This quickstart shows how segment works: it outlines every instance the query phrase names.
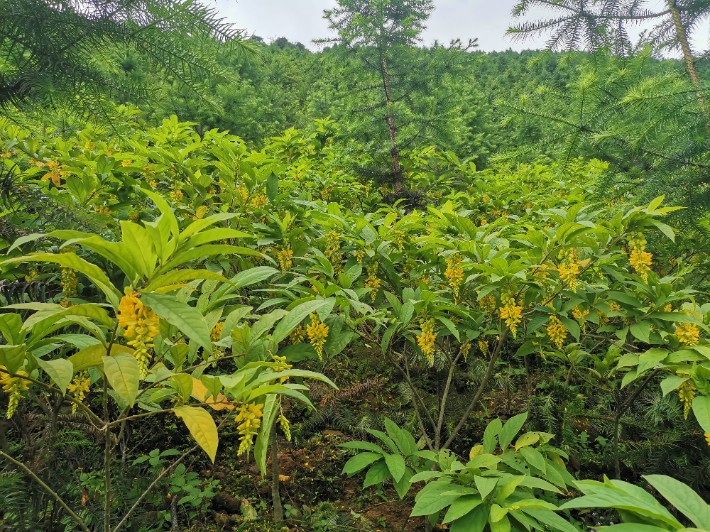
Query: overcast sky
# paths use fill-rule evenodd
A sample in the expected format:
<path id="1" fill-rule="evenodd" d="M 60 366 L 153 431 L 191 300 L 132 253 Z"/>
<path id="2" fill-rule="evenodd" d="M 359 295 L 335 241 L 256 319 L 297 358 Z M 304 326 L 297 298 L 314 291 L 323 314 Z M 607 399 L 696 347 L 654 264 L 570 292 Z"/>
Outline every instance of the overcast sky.
<path id="1" fill-rule="evenodd" d="M 310 48 L 315 49 L 311 41 L 317 38 L 332 36 L 323 17 L 323 10 L 335 6 L 335 0 L 203 0 L 208 6 L 216 6 L 221 15 L 237 26 L 263 38 L 268 42 L 279 37 L 285 37 L 294 42 L 300 42 Z M 529 39 L 522 42 L 512 40 L 504 34 L 514 19 L 510 15 L 516 0 L 434 0 L 434 10 L 430 16 L 424 36 L 425 44 L 430 44 L 436 39 L 445 43 L 455 38 L 467 39 L 477 37 L 480 49 L 485 51 L 513 49 L 518 50 L 544 47 L 545 38 Z M 710 19 L 703 27 L 696 31 L 694 45 L 703 51 L 710 47 Z M 544 11 L 530 13 L 527 20 L 534 20 L 536 14 L 544 15 Z"/>

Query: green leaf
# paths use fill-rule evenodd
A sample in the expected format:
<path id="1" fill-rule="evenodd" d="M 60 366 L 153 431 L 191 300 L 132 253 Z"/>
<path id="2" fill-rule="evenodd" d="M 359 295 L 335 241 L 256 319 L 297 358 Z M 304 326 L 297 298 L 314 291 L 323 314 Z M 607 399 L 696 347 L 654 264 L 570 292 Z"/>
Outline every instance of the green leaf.
<path id="1" fill-rule="evenodd" d="M 279 270 L 269 266 L 261 266 L 248 269 L 240 272 L 231 279 L 231 283 L 237 290 L 263 281 L 279 273 Z"/>
<path id="2" fill-rule="evenodd" d="M 532 447 L 524 447 L 520 449 L 520 453 L 526 461 L 529 464 L 539 470 L 544 474 L 546 471 L 546 463 L 544 458 L 542 454 L 536 449 Z"/>
<path id="3" fill-rule="evenodd" d="M 299 325 L 305 318 L 325 305 L 333 302 L 325 299 L 317 300 L 307 301 L 298 305 L 289 311 L 287 315 L 278 323 L 272 334 L 272 339 L 277 343 L 285 339 L 295 327 Z"/>
<path id="4" fill-rule="evenodd" d="M 214 464 L 219 441 L 217 427 L 211 415 L 202 407 L 182 406 L 174 407 L 173 411 L 177 417 L 181 418 L 187 427 L 190 433 L 197 443 L 206 453 Z"/>
<path id="5" fill-rule="evenodd" d="M 375 463 L 371 466 L 366 474 L 363 484 L 364 489 L 365 488 L 376 484 L 380 484 L 389 478 L 390 478 L 390 473 L 384 460 Z"/>
<path id="6" fill-rule="evenodd" d="M 212 353 L 212 345 L 210 337 L 210 330 L 202 314 L 195 308 L 185 303 L 178 301 L 174 296 L 151 293 L 143 293 L 141 296 L 141 301 L 152 309 L 158 316 L 177 328 L 181 332 L 190 339 L 205 349 L 208 353 Z"/>
<path id="7" fill-rule="evenodd" d="M 475 508 L 475 509 L 451 524 L 450 532 L 483 532 L 487 524 L 488 512 L 488 508 L 482 504 Z"/>
<path id="8" fill-rule="evenodd" d="M 695 491 L 685 484 L 671 477 L 663 475 L 646 475 L 642 477 L 650 484 L 679 511 L 694 523 L 696 527 L 710 530 L 710 507 Z"/>
<path id="9" fill-rule="evenodd" d="M 501 450 L 507 449 L 510 445 L 512 441 L 524 424 L 528 415 L 527 413 L 521 413 L 509 419 L 502 428 L 499 435 L 500 446 Z"/>
<path id="10" fill-rule="evenodd" d="M 362 450 L 374 452 L 384 455 L 385 451 L 379 446 L 373 443 L 365 441 L 349 441 L 351 442 L 346 442 L 339 445 L 341 447 L 354 450 Z"/>
<path id="11" fill-rule="evenodd" d="M 351 457 L 346 463 L 343 468 L 342 473 L 351 476 L 361 471 L 370 465 L 384 457 L 381 454 L 372 452 L 363 452 Z"/>
<path id="12" fill-rule="evenodd" d="M 74 368 L 72 362 L 67 359 L 58 359 L 45 361 L 39 358 L 34 358 L 38 364 L 58 387 L 62 394 L 64 394 L 68 386 L 72 382 Z"/>
<path id="13" fill-rule="evenodd" d="M 395 482 L 400 481 L 404 474 L 406 469 L 405 459 L 399 454 L 384 454 L 385 461 L 390 472 Z"/>
<path id="14" fill-rule="evenodd" d="M 484 432 L 483 440 L 484 450 L 487 453 L 491 453 L 495 451 L 497 442 L 497 438 L 502 428 L 502 423 L 500 419 L 496 418 L 488 424 Z"/>
<path id="15" fill-rule="evenodd" d="M 706 396 L 696 396 L 693 401 L 692 408 L 693 413 L 704 432 L 710 433 L 710 397 Z"/>
<path id="16" fill-rule="evenodd" d="M 266 184 L 266 195 L 270 202 L 274 201 L 277 195 L 279 186 L 279 181 L 278 177 L 272 172 L 267 179 Z"/>
<path id="17" fill-rule="evenodd" d="M 479 506 L 482 502 L 481 496 L 475 495 L 464 495 L 453 502 L 444 517 L 442 523 L 446 524 L 461 518 Z"/>
<path id="18" fill-rule="evenodd" d="M 266 395 L 264 402 L 262 420 L 259 433 L 254 448 L 254 454 L 257 465 L 258 464 L 262 477 L 266 475 L 268 447 L 270 440 L 273 426 L 279 406 L 278 396 L 274 394 Z"/>
<path id="19" fill-rule="evenodd" d="M 485 499 L 495 488 L 498 482 L 499 478 L 484 477 L 476 475 L 474 478 L 474 482 L 482 498 Z"/>
<path id="20" fill-rule="evenodd" d="M 443 509 L 461 496 L 459 493 L 443 495 L 451 490 L 453 486 L 449 480 L 437 480 L 426 485 L 416 496 L 416 503 L 411 513 L 411 517 L 431 515 Z"/>
<path id="21" fill-rule="evenodd" d="M 630 331 L 633 336 L 638 339 L 645 343 L 650 343 L 651 324 L 645 320 L 641 322 L 635 323 L 630 325 Z"/>
<path id="22" fill-rule="evenodd" d="M 524 447 L 535 444 L 539 441 L 540 437 L 539 433 L 535 432 L 527 432 L 519 437 L 514 446 L 517 451 Z"/>
<path id="23" fill-rule="evenodd" d="M 137 360 L 132 355 L 126 354 L 117 354 L 112 356 L 103 356 L 102 358 L 105 375 L 111 387 L 126 404 L 127 406 L 132 407 L 135 403 L 138 394 L 139 386 L 139 365 Z"/>

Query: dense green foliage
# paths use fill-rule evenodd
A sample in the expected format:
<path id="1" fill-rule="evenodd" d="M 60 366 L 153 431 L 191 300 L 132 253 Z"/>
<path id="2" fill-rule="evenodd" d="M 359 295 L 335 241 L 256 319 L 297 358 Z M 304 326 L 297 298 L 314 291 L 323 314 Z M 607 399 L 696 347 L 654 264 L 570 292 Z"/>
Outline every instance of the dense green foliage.
<path id="1" fill-rule="evenodd" d="M 0 75 L 7 91 L 0 123 L 0 408 L 0 529 L 225 530 L 259 524 L 308 530 L 448 528 L 454 530 L 655 530 L 710 529 L 710 398 L 710 197 L 706 97 L 708 64 L 655 58 L 662 31 L 644 49 L 608 45 L 617 37 L 593 9 L 578 36 L 563 27 L 569 45 L 590 29 L 592 51 L 480 53 L 461 43 L 416 47 L 432 2 L 342 0 L 326 15 L 337 34 L 332 46 L 315 53 L 281 38 L 268 45 L 253 37 L 246 55 L 215 38 L 211 13 L 184 3 L 184 25 L 199 19 L 206 33 L 194 32 L 212 58 L 195 57 L 194 77 L 176 75 L 190 60 L 177 52 L 191 41 L 166 31 L 168 62 L 118 35 L 136 21 L 116 20 L 39 1 L 50 17 L 73 17 L 88 42 L 65 57 L 99 69 L 93 73 L 49 69 L 42 46 L 16 19 L 3 39 Z M 665 17 L 679 8 L 687 31 L 705 15 L 700 2 L 671 2 Z M 17 77 L 52 79 L 52 90 L 11 91 Z M 131 88 L 113 84 L 123 73 L 98 60 L 106 54 L 130 68 Z M 559 2 L 560 10 L 582 9 L 587 3 Z M 174 4 L 140 4 L 145 14 Z M 625 2 L 610 2 L 624 19 Z M 66 101 L 80 113 L 64 115 Z M 1 8 L 29 7 L 25 0 Z"/>

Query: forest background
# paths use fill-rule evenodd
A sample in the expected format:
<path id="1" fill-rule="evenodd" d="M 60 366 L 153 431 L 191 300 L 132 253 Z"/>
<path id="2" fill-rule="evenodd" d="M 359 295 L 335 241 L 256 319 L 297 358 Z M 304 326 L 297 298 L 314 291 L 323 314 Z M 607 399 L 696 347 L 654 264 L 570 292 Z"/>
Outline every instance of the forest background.
<path id="1" fill-rule="evenodd" d="M 514 7 L 510 33 L 513 39 L 548 31 L 549 51 L 479 52 L 475 40 L 422 45 L 420 37 L 435 3 L 424 0 L 342 0 L 324 15 L 332 30 L 315 51 L 281 37 L 269 43 L 225 23 L 213 10 L 190 2 L 57 2 L 7 0 L 0 3 L 0 141 L 2 284 L 0 380 L 7 418 L 0 422 L 0 526 L 10 529 L 254 529 L 286 526 L 308 530 L 449 527 L 453 530 L 569 530 L 620 522 L 616 530 L 673 530 L 710 525 L 710 404 L 710 255 L 709 51 L 693 48 L 709 23 L 710 3 L 704 0 L 648 2 L 521 1 Z M 544 21 L 529 15 L 537 6 L 552 9 Z"/>

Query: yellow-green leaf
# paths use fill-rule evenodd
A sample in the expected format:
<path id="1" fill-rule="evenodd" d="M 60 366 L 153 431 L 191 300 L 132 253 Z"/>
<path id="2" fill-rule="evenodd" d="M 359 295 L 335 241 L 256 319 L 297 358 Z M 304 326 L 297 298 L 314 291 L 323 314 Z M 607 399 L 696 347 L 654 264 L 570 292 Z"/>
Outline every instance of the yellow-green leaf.
<path id="1" fill-rule="evenodd" d="M 176 416 L 182 419 L 191 434 L 197 443 L 206 453 L 214 464 L 218 445 L 218 434 L 216 425 L 213 419 L 205 409 L 200 407 L 180 406 L 172 409 Z"/>

